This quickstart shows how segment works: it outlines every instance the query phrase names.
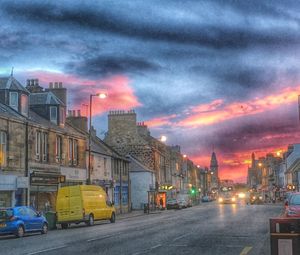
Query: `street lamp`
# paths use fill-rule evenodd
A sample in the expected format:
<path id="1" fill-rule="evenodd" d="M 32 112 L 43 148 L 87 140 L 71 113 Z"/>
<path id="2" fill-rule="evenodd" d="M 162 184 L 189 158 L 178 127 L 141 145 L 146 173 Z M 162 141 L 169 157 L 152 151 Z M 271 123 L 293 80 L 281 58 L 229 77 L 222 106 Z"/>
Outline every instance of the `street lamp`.
<path id="1" fill-rule="evenodd" d="M 91 136 L 92 118 L 92 99 L 93 97 L 97 97 L 101 99 L 105 99 L 107 96 L 107 94 L 105 93 L 98 93 L 96 94 L 90 94 L 90 100 L 89 105 L 90 103 L 89 120 L 89 139 L 88 156 L 88 177 L 87 184 L 91 184 Z"/>

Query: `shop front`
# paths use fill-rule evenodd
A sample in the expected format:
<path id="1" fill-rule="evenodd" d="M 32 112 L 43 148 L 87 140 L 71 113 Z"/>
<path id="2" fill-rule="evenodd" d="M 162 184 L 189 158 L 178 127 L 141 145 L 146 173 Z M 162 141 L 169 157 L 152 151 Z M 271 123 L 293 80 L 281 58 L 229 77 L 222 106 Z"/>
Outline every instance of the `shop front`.
<path id="1" fill-rule="evenodd" d="M 28 179 L 27 177 L 23 177 L 12 175 L 1 175 L 0 173 L 0 207 L 11 207 L 16 206 L 25 205 L 26 201 L 26 189 L 27 191 L 29 185 L 28 183 Z"/>
<path id="2" fill-rule="evenodd" d="M 109 199 L 112 203 L 113 199 L 114 184 L 113 180 L 94 180 L 91 182 L 95 185 L 101 186 L 105 191 L 108 196 Z"/>
<path id="3" fill-rule="evenodd" d="M 60 186 L 66 186 L 81 185 L 85 184 L 87 179 L 87 170 L 85 169 L 79 168 L 65 167 L 61 167 L 61 174 L 66 177 L 65 183 L 64 183 Z"/>

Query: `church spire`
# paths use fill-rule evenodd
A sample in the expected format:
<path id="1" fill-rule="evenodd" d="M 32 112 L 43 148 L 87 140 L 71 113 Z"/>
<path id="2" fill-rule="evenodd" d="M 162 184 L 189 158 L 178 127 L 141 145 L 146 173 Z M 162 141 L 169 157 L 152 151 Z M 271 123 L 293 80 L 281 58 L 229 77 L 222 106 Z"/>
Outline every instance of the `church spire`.
<path id="1" fill-rule="evenodd" d="M 210 163 L 210 168 L 212 169 L 213 168 L 217 168 L 218 166 L 218 162 L 216 156 L 216 154 L 213 150 Z"/>

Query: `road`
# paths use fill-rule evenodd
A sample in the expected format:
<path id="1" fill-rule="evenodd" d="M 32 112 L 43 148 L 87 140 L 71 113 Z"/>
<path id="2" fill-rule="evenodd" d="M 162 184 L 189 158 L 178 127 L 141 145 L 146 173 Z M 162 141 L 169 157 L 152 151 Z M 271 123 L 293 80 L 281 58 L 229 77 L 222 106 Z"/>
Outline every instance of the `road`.
<path id="1" fill-rule="evenodd" d="M 49 231 L 48 235 L 32 235 L 19 239 L 12 237 L 0 237 L 0 255 L 14 255 L 25 254 L 30 255 L 39 254 L 43 255 L 105 254 L 131 255 L 150 254 L 171 254 L 232 255 L 237 254 L 242 255 L 269 254 L 269 218 L 280 215 L 283 205 L 245 205 L 241 204 L 233 205 L 219 205 L 215 203 L 208 203 L 186 209 L 165 211 L 157 214 L 144 215 L 120 220 L 113 224 L 106 222 L 101 222 L 91 227 L 87 227 L 83 225 L 75 226 L 66 230 Z"/>

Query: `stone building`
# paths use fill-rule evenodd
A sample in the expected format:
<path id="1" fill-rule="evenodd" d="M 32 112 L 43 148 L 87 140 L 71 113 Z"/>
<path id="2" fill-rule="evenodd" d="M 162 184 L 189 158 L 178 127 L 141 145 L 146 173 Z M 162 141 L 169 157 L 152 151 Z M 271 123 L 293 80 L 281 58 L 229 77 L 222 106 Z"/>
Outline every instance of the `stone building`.
<path id="1" fill-rule="evenodd" d="M 101 186 L 106 192 L 110 200 L 113 202 L 118 213 L 129 212 L 131 203 L 130 198 L 129 166 L 129 160 L 118 153 L 103 141 L 96 135 L 96 131 L 92 126 L 91 131 L 91 163 L 90 167 L 91 173 L 91 184 Z M 81 116 L 80 111 L 70 111 L 66 121 L 81 131 L 85 134 L 87 143 L 86 158 L 86 163 L 88 167 L 88 160 L 89 154 L 88 147 L 89 135 L 87 123 L 87 117 Z"/>
<path id="2" fill-rule="evenodd" d="M 167 198 L 175 197 L 177 193 L 184 191 L 188 192 L 188 167 L 191 164 L 184 164 L 184 159 L 179 146 L 168 146 L 159 140 L 152 137 L 148 128 L 143 122 L 137 122 L 137 117 L 135 112 L 132 110 L 127 112 L 123 111 L 111 111 L 108 116 L 108 131 L 104 141 L 123 156 L 129 155 L 137 160 L 147 169 L 153 171 L 155 178 L 155 185 L 156 199 L 155 203 L 159 205 L 159 201 L 162 197 L 165 206 Z M 192 175 L 194 179 L 196 176 L 193 171 Z"/>
<path id="3" fill-rule="evenodd" d="M 10 201 L 10 205 L 21 204 L 30 204 L 39 210 L 55 210 L 55 202 L 57 189 L 61 183 L 66 181 L 68 184 L 81 183 L 85 183 L 86 179 L 86 165 L 85 160 L 86 140 L 84 135 L 65 122 L 65 112 L 66 102 L 61 101 L 51 90 L 51 85 L 48 91 L 44 91 L 39 84 L 37 79 L 28 80 L 26 88 L 17 81 L 13 76 L 0 79 L 0 102 L 2 106 L 0 113 L 1 118 L 6 120 L 4 124 L 0 126 L 3 140 L 1 148 L 1 170 L 11 182 L 15 177 L 15 195 L 15 199 Z M 65 92 L 67 91 L 61 87 L 57 86 L 56 89 L 61 89 Z M 24 190 L 20 193 L 19 188 Z"/>

